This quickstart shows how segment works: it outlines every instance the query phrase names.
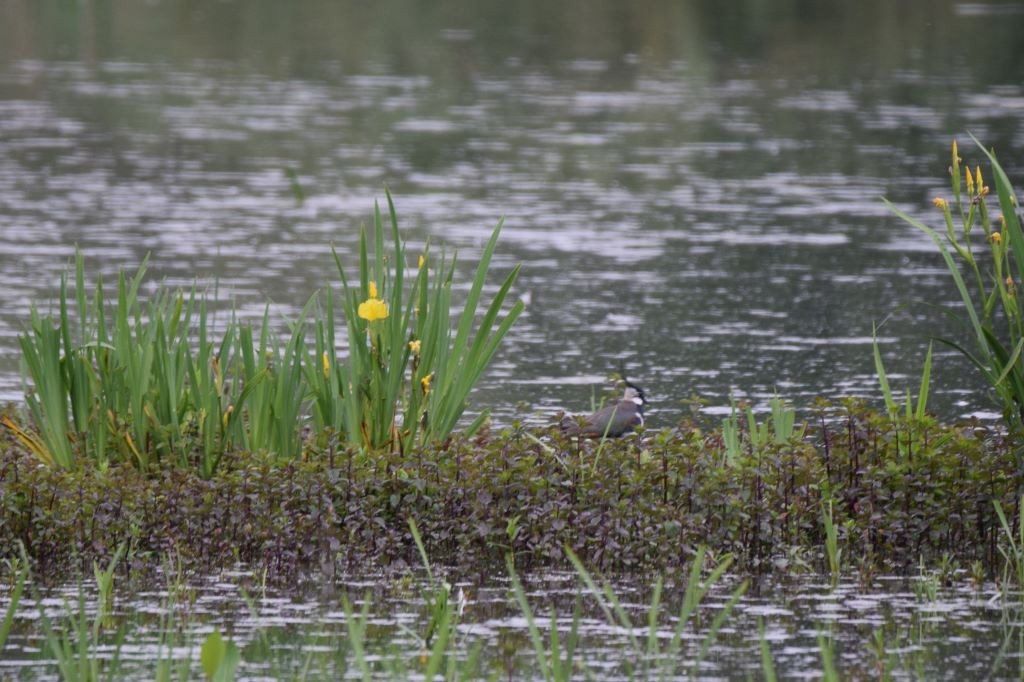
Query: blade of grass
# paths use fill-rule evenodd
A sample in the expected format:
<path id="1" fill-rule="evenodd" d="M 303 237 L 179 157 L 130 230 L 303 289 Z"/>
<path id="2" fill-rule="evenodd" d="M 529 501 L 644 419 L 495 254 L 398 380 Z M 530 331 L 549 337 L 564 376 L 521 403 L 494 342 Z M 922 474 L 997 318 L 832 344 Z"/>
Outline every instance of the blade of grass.
<path id="1" fill-rule="evenodd" d="M 549 660 L 544 650 L 542 640 L 524 591 L 523 587 L 515 570 L 512 554 L 506 554 L 506 568 L 511 582 L 514 597 L 527 623 L 528 634 L 533 647 L 538 666 L 544 680 L 552 680 Z"/>

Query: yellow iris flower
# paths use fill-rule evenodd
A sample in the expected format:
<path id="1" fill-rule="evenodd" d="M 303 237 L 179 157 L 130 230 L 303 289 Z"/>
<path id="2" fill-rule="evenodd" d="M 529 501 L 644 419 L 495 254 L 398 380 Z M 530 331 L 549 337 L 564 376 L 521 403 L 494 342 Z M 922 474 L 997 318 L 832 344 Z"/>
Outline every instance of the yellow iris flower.
<path id="1" fill-rule="evenodd" d="M 372 297 L 359 305 L 357 313 L 359 317 L 371 322 L 377 320 L 388 318 L 388 307 L 382 300 Z"/>

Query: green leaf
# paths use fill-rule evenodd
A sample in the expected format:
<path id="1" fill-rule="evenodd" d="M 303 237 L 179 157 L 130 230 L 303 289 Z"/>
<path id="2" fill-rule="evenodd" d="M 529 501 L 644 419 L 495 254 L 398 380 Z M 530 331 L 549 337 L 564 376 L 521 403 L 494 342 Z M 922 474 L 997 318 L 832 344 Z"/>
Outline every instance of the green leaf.
<path id="1" fill-rule="evenodd" d="M 889 416 L 896 415 L 898 408 L 892 394 L 882 360 L 877 338 L 877 328 L 873 323 L 872 330 L 873 352 L 876 372 Z"/>
<path id="2" fill-rule="evenodd" d="M 915 415 L 917 420 L 921 420 L 925 417 L 930 385 L 930 378 L 932 363 L 932 353 L 933 345 L 930 341 L 926 356 L 920 384 Z"/>
<path id="3" fill-rule="evenodd" d="M 203 644 L 200 651 L 200 659 L 201 665 L 208 680 L 213 680 L 225 659 L 227 655 L 227 645 L 223 639 L 221 634 L 217 629 L 208 635 Z"/>

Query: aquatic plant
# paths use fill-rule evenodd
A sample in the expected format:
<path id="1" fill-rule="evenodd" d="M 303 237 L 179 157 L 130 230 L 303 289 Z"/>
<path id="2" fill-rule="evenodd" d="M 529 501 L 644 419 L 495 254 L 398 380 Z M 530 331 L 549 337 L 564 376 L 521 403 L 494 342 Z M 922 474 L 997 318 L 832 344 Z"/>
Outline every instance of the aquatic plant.
<path id="1" fill-rule="evenodd" d="M 11 439 L 0 453 L 0 554 L 22 540 L 35 565 L 54 576 L 106 565 L 116 548 L 127 541 L 132 555 L 143 559 L 174 546 L 185 566 L 215 567 L 246 560 L 282 579 L 313 567 L 328 570 L 368 562 L 420 562 L 407 518 L 415 518 L 426 552 L 440 561 L 467 566 L 502 566 L 506 552 L 512 551 L 520 568 L 566 564 L 565 545 L 588 566 L 603 572 L 681 572 L 692 558 L 686 548 L 705 544 L 715 556 L 732 554 L 739 569 L 754 572 L 830 570 L 827 564 L 812 565 L 827 543 L 821 504 L 831 498 L 845 566 L 857 565 L 863 573 L 912 573 L 921 557 L 933 564 L 948 552 L 961 566 L 980 560 L 991 575 L 1001 570 L 1000 525 L 992 500 L 1014 505 L 1016 466 L 1006 453 L 1013 442 L 978 425 L 923 426 L 915 450 L 905 452 L 906 422 L 849 400 L 841 406 L 818 406 L 822 419 L 798 441 L 765 444 L 758 457 L 744 451 L 734 464 L 721 461 L 721 431 L 688 423 L 652 434 L 643 440 L 607 441 L 599 461 L 591 442 L 575 457 L 576 440 L 553 430 L 529 429 L 516 423 L 499 432 L 482 431 L 406 452 L 365 452 L 351 444 L 328 456 L 280 460 L 273 452 L 226 452 L 213 478 L 206 482 L 193 470 L 162 468 L 143 476 L 129 463 L 113 463 L 104 471 L 40 467 L 32 454 Z"/>
<path id="2" fill-rule="evenodd" d="M 219 630 L 214 630 L 206 638 L 200 650 L 200 663 L 206 678 L 212 682 L 231 682 L 235 677 L 235 671 L 241 659 L 240 653 L 235 643 L 229 640 L 225 641 Z"/>
<path id="3" fill-rule="evenodd" d="M 1014 432 L 1024 428 L 1024 363 L 1020 362 L 1024 341 L 1024 308 L 1017 290 L 1024 272 L 1024 237 L 1017 214 L 1019 205 L 1011 183 L 993 153 L 987 150 L 972 136 L 989 161 L 1001 215 L 990 216 L 988 204 L 990 189 L 985 183 L 981 168 L 963 164 L 954 140 L 950 168 L 952 200 L 937 196 L 933 203 L 942 213 L 946 229 L 944 238 L 935 230 L 886 201 L 893 213 L 929 236 L 939 249 L 958 290 L 967 316 L 967 327 L 973 337 L 973 350 L 950 338 L 940 338 L 942 342 L 960 351 L 975 364 L 992 387 L 1001 404 L 1006 423 Z M 961 263 L 966 271 L 966 278 L 961 272 Z"/>
<path id="4" fill-rule="evenodd" d="M 291 324 L 291 334 L 285 343 L 270 328 L 268 305 L 261 322 L 258 341 L 254 339 L 251 325 L 238 325 L 240 361 L 234 368 L 236 374 L 240 374 L 240 384 L 245 386 L 244 419 L 237 420 L 238 431 L 234 433 L 232 442 L 247 451 L 264 451 L 272 453 L 280 460 L 288 460 L 300 455 L 302 451 L 302 436 L 300 431 L 306 420 L 304 416 L 305 399 L 309 389 L 304 380 L 303 364 L 306 352 L 303 316 Z"/>
<path id="5" fill-rule="evenodd" d="M 61 679 L 67 682 L 96 682 L 121 679 L 120 662 L 121 646 L 125 633 L 123 629 L 118 630 L 113 643 L 113 655 L 109 660 L 98 656 L 96 652 L 103 642 L 101 635 L 101 615 L 97 614 L 90 623 L 86 607 L 84 588 L 79 584 L 77 601 L 74 609 L 65 603 L 65 608 L 70 614 L 57 625 L 53 624 L 42 601 L 37 599 L 41 626 L 49 652 L 57 664 Z"/>
<path id="6" fill-rule="evenodd" d="M 930 343 L 925 358 L 916 405 L 908 387 L 903 409 L 908 422 L 914 420 L 920 421 L 925 418 L 929 393 L 932 361 L 932 344 Z M 900 408 L 893 395 L 883 363 L 877 337 L 877 328 L 873 326 L 872 332 L 873 352 L 876 374 L 885 403 L 887 411 L 891 417 L 895 417 Z"/>
<path id="7" fill-rule="evenodd" d="M 758 636 L 762 674 L 765 682 L 776 682 L 777 678 L 775 670 L 774 662 L 769 645 L 765 637 L 764 626 L 763 620 L 758 618 Z"/>
<path id="8" fill-rule="evenodd" d="M 1004 586 L 1015 584 L 1018 589 L 1024 589 L 1024 506 L 1019 499 L 1017 503 L 1019 516 L 1016 525 L 1017 534 L 1015 534 L 999 501 L 993 501 L 1002 531 L 999 546 L 999 551 L 1005 562 L 1003 570 L 1002 582 Z"/>
<path id="9" fill-rule="evenodd" d="M 305 576 L 306 588 L 315 583 L 321 610 L 309 612 L 305 596 L 299 596 L 302 620 L 280 619 L 281 599 L 250 598 L 244 587 L 251 579 L 265 598 L 262 574 L 219 578 L 213 594 L 203 594 L 207 608 L 195 609 L 195 588 L 179 573 L 173 557 L 165 556 L 167 584 L 155 613 L 147 607 L 120 611 L 117 630 L 97 628 L 80 581 L 77 600 L 55 618 L 53 598 L 33 587 L 41 618 L 19 616 L 14 626 L 19 642 L 43 642 L 38 657 L 16 646 L 0 652 L 0 658 L 32 656 L 17 668 L 20 678 L 47 677 L 53 669 L 64 679 L 226 680 L 257 675 L 274 679 L 493 679 L 498 677 L 562 680 L 612 677 L 641 680 L 738 676 L 759 666 L 766 681 L 817 672 L 825 679 L 932 678 L 949 667 L 948 637 L 986 647 L 977 664 L 994 679 L 1018 675 L 1020 599 L 1004 596 L 1002 615 L 990 599 L 969 600 L 973 611 L 940 618 L 928 607 L 878 605 L 879 625 L 872 630 L 842 617 L 821 624 L 822 610 L 813 607 L 794 621 L 789 610 L 819 590 L 812 583 L 799 591 L 806 598 L 793 600 L 788 589 L 770 601 L 787 609 L 760 611 L 766 605 L 764 590 L 748 601 L 726 558 L 699 548 L 682 574 L 610 582 L 567 553 L 576 575 L 567 586 L 560 578 L 554 590 L 543 588 L 548 575 L 522 577 L 509 554 L 504 575 L 496 571 L 488 583 L 508 588 L 480 601 L 480 612 L 462 622 L 461 600 L 434 599 L 432 595 L 449 593 L 438 570 L 425 558 L 422 571 L 406 564 L 385 575 L 373 571 L 375 585 L 354 587 L 346 577 L 335 583 L 318 574 Z M 788 633 L 776 663 L 762 617 Z M 247 606 L 239 607 L 233 595 L 222 592 L 226 581 L 236 583 Z M 436 632 L 429 646 L 408 634 L 430 629 Z M 305 595 L 303 587 L 289 580 L 286 594 Z M 219 592 L 225 603 L 211 610 L 208 598 Z M 27 563 L 18 564 L 16 581 L 26 582 Z M 0 590 L 0 606 L 19 597 Z M 324 590 L 325 584 L 341 590 L 340 597 Z M 131 585 L 145 584 L 130 572 Z M 986 623 L 994 628 L 985 640 Z"/>
<path id="10" fill-rule="evenodd" d="M 825 682 L 840 682 L 841 679 L 835 665 L 835 642 L 831 634 L 820 630 L 817 637 L 822 667 L 822 677 Z"/>
<path id="11" fill-rule="evenodd" d="M 317 429 L 329 428 L 343 435 L 348 442 L 373 449 L 402 447 L 405 451 L 417 444 L 447 439 L 466 408 L 468 395 L 493 357 L 502 340 L 525 307 L 521 300 L 513 304 L 499 323 L 498 317 L 520 269 L 517 265 L 509 273 L 473 330 L 484 287 L 502 225 L 500 220 L 484 248 L 464 306 L 458 317 L 452 314 L 452 289 L 456 259 L 434 258 L 428 244 L 418 259 L 411 287 L 406 288 L 407 252 L 399 232 L 392 196 L 387 193 L 392 245 L 390 260 L 385 252 L 384 222 L 379 206 L 375 204 L 372 238 L 374 245 L 373 258 L 369 258 L 366 230 L 360 232 L 358 282 L 350 283 L 338 253 L 334 254 L 342 286 L 342 302 L 347 324 L 349 351 L 348 362 L 340 363 L 334 357 L 334 301 L 328 290 L 325 324 L 316 326 L 316 360 L 308 364 L 307 374 L 313 393 Z M 484 409 L 464 430 L 471 435 L 484 423 L 488 413 Z"/>
<path id="12" fill-rule="evenodd" d="M 106 568 L 102 569 L 97 561 L 93 561 L 93 570 L 97 591 L 97 609 L 96 618 L 98 622 L 105 625 L 109 623 L 113 608 L 114 573 L 118 565 L 125 555 L 127 548 L 127 543 L 122 543 L 109 561 Z"/>
<path id="13" fill-rule="evenodd" d="M 784 399 L 776 395 L 769 400 L 770 418 L 759 423 L 753 408 L 748 404 L 737 405 L 736 401 L 731 399 L 730 415 L 722 421 L 722 450 L 726 463 L 736 465 L 744 455 L 744 441 L 750 454 L 756 456 L 766 450 L 772 444 L 779 446 L 789 444 L 793 439 L 800 440 L 806 429 L 806 424 L 796 428 L 796 410 L 786 404 Z M 741 410 L 745 415 L 747 428 L 744 436 L 739 415 Z"/>
<path id="14" fill-rule="evenodd" d="M 4 651 L 5 645 L 14 622 L 14 618 L 29 574 L 29 561 L 14 557 L 10 561 L 9 571 L 14 575 L 14 585 L 7 597 L 9 601 L 3 618 L 0 622 L 0 652 Z"/>
<path id="15" fill-rule="evenodd" d="M 427 245 L 411 287 L 405 287 L 406 256 L 391 197 L 388 193 L 394 252 L 390 261 L 384 252 L 384 230 L 379 206 L 374 209 L 374 255 L 368 258 L 366 232 L 361 232 L 359 285 L 350 287 L 337 252 L 335 258 L 343 286 L 342 301 L 349 333 L 348 361 L 335 358 L 334 296 L 328 292 L 325 319 L 312 322 L 315 352 L 306 343 L 310 312 L 319 301 L 315 295 L 282 338 L 272 328 L 268 306 L 258 330 L 231 315 L 215 340 L 207 297 L 194 284 L 188 292 L 161 287 L 144 304 L 139 294 L 148 258 L 132 276 L 119 272 L 116 302 L 107 300 L 100 277 L 90 298 L 86 289 L 84 258 L 77 253 L 73 295 L 66 274 L 61 278 L 57 316 L 41 314 L 33 306 L 28 330 L 19 338 L 30 388 L 25 391 L 31 426 L 5 416 L 2 423 L 41 463 L 69 470 L 85 465 L 102 469 L 114 462 L 129 462 L 146 473 L 165 465 L 197 470 L 203 478 L 211 478 L 228 450 L 265 451 L 287 461 L 303 453 L 305 428 L 311 417 L 316 441 L 334 449 L 338 440 L 370 449 L 402 448 L 447 438 L 466 409 L 469 394 L 524 307 L 519 300 L 498 320 L 520 267 L 513 268 L 478 321 L 477 314 L 501 226 L 497 225 L 482 255 L 466 301 L 458 317 L 451 314 L 455 259 L 438 258 L 436 268 Z M 471 435 L 488 417 L 485 409 L 465 429 Z"/>
<path id="16" fill-rule="evenodd" d="M 31 388 L 26 391 L 26 403 L 39 434 L 6 416 L 3 423 L 41 462 L 67 470 L 86 464 L 102 469 L 114 461 L 129 461 L 145 472 L 162 461 L 190 467 L 198 450 L 198 468 L 208 477 L 231 442 L 227 435 L 240 416 L 247 393 L 224 383 L 220 365 L 230 363 L 236 330 L 234 320 L 228 322 L 218 345 L 207 336 L 210 324 L 206 298 L 193 287 L 188 293 L 161 288 L 144 306 L 138 294 L 148 264 L 145 259 L 133 276 L 119 273 L 116 303 L 107 301 L 100 277 L 90 299 L 86 290 L 83 256 L 76 254 L 74 298 L 69 294 L 67 276 L 61 278 L 57 317 L 41 315 L 33 305 L 29 328 L 19 339 Z"/>
<path id="17" fill-rule="evenodd" d="M 837 586 L 841 575 L 841 561 L 842 551 L 839 546 L 838 535 L 838 529 L 833 517 L 833 499 L 821 503 L 821 511 L 822 521 L 825 532 L 825 546 L 828 569 L 831 580 L 831 585 L 833 589 Z"/>

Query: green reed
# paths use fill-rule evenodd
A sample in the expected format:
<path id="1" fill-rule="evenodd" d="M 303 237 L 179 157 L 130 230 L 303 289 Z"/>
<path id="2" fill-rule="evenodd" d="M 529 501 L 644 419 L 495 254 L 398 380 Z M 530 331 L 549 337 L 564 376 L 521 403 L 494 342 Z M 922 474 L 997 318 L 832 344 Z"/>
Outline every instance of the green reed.
<path id="1" fill-rule="evenodd" d="M 26 404 L 39 435 L 5 418 L 4 423 L 43 463 L 69 470 L 86 463 L 102 468 L 112 461 L 128 461 L 144 472 L 163 461 L 188 467 L 197 459 L 199 472 L 209 478 L 229 442 L 225 432 L 238 420 L 232 413 L 246 393 L 225 385 L 220 365 L 230 363 L 238 326 L 230 320 L 218 345 L 210 338 L 207 300 L 194 286 L 189 291 L 161 289 L 144 305 L 138 294 L 148 264 L 145 259 L 133 276 L 119 273 L 116 300 L 109 301 L 100 277 L 90 298 L 85 284 L 84 259 L 78 253 L 75 266 L 75 293 L 71 297 L 66 274 L 61 281 L 57 317 L 42 314 L 33 306 L 28 330 L 20 338 L 24 363 L 32 388 L 26 391 Z"/>
<path id="2" fill-rule="evenodd" d="M 101 568 L 98 562 L 93 561 L 93 569 L 97 590 L 97 612 L 96 617 L 99 622 L 106 624 L 112 617 L 114 600 L 113 596 L 114 580 L 114 574 L 118 565 L 125 555 L 128 547 L 126 543 L 122 543 L 111 558 L 105 569 Z"/>
<path id="3" fill-rule="evenodd" d="M 760 617 L 758 620 L 758 637 L 761 660 L 761 668 L 763 679 L 767 682 L 776 682 L 777 678 L 774 663 L 769 644 L 765 636 L 764 625 L 763 621 Z"/>
<path id="4" fill-rule="evenodd" d="M 916 403 L 908 387 L 903 409 L 907 422 L 921 421 L 925 418 L 929 393 L 932 362 L 932 343 L 929 344 L 922 371 L 920 384 Z M 877 328 L 872 327 L 873 353 L 876 373 L 890 419 L 895 418 L 901 409 L 898 404 L 892 392 L 884 366 L 877 338 Z"/>
<path id="5" fill-rule="evenodd" d="M 738 465 L 745 454 L 744 441 L 750 454 L 756 457 L 767 449 L 770 445 L 782 446 L 802 438 L 806 430 L 806 424 L 796 427 L 796 410 L 786 404 L 786 400 L 775 394 L 769 401 L 770 418 L 760 424 L 751 405 L 742 404 L 738 406 L 735 400 L 731 399 L 730 415 L 723 420 L 721 429 L 722 433 L 722 451 L 726 463 L 732 466 Z M 746 418 L 745 439 L 740 417 L 741 409 Z"/>
<path id="6" fill-rule="evenodd" d="M 521 581 L 516 573 L 512 554 L 506 554 L 506 567 L 510 580 L 513 597 L 527 624 L 527 629 L 535 660 L 542 676 L 547 682 L 566 682 L 572 678 L 574 659 L 579 641 L 581 602 L 578 595 L 575 603 L 573 621 L 569 634 L 563 640 L 558 631 L 556 611 L 552 609 L 549 627 L 548 649 L 546 651 L 541 635 Z"/>
<path id="7" fill-rule="evenodd" d="M 842 551 L 839 546 L 838 527 L 834 520 L 833 513 L 833 504 L 831 498 L 826 502 L 822 501 L 821 506 L 821 514 L 822 522 L 825 533 L 825 541 L 826 557 L 831 581 L 831 585 L 833 589 L 837 586 L 841 575 L 842 563 L 841 565 Z"/>
<path id="8" fill-rule="evenodd" d="M 270 330 L 269 306 L 265 311 L 261 322 L 258 342 L 253 339 L 251 327 L 244 325 L 239 328 L 241 355 L 241 382 L 252 389 L 245 406 L 246 417 L 241 423 L 240 446 L 247 451 L 268 451 L 283 459 L 292 459 L 301 454 L 302 448 L 300 429 L 304 422 L 303 409 L 307 389 L 303 367 L 306 351 L 303 317 L 291 325 L 291 334 L 285 343 Z"/>
<path id="9" fill-rule="evenodd" d="M 984 180 L 980 165 L 973 170 L 961 160 L 954 140 L 950 168 L 952 201 L 939 196 L 933 202 L 942 212 L 946 230 L 944 238 L 935 230 L 885 201 L 896 215 L 928 235 L 938 247 L 959 292 L 967 317 L 967 327 L 974 340 L 971 349 L 948 337 L 939 340 L 961 352 L 978 367 L 995 392 L 1002 406 L 1005 422 L 1013 429 L 1024 427 L 1024 363 L 1020 362 L 1024 341 L 1024 306 L 1018 293 L 1018 287 L 1024 272 L 1024 237 L 1017 214 L 1018 204 L 1012 185 L 993 153 L 987 150 L 972 136 L 990 163 L 1001 215 L 992 217 L 988 205 L 990 191 Z"/>
<path id="10" fill-rule="evenodd" d="M 835 641 L 830 633 L 819 631 L 817 637 L 822 668 L 822 678 L 824 682 L 840 682 L 841 679 L 835 665 Z"/>
<path id="11" fill-rule="evenodd" d="M 14 576 L 15 583 L 8 596 L 9 602 L 3 618 L 0 622 L 0 652 L 4 651 L 6 641 L 12 628 L 15 615 L 29 575 L 29 564 L 27 560 L 16 558 L 11 561 L 10 571 Z"/>
<path id="12" fill-rule="evenodd" d="M 87 614 L 84 590 L 80 584 L 74 610 L 65 602 L 69 615 L 55 625 L 47 615 L 42 601 L 37 599 L 41 628 L 50 654 L 56 662 L 61 679 L 67 682 L 98 682 L 102 680 L 121 680 L 121 653 L 125 632 L 123 628 L 119 629 L 112 644 L 113 654 L 109 660 L 101 659 L 97 652 L 104 641 L 101 628 L 102 617 L 99 613 L 90 621 Z"/>
<path id="13" fill-rule="evenodd" d="M 631 603 L 627 593 L 616 593 L 608 583 L 573 561 L 577 574 L 575 601 L 538 619 L 511 557 L 507 555 L 510 616 L 521 615 L 525 625 L 501 624 L 496 647 L 491 622 L 482 632 L 473 630 L 471 619 L 461 626 L 459 608 L 453 599 L 433 605 L 431 595 L 445 592 L 433 567 L 426 584 L 401 597 L 417 604 L 427 597 L 426 607 L 408 627 L 387 616 L 387 606 L 365 594 L 357 608 L 345 593 L 339 599 L 346 617 L 286 625 L 262 624 L 233 643 L 220 619 L 231 621 L 230 610 L 214 617 L 180 608 L 196 599 L 181 573 L 168 566 L 167 594 L 160 600 L 156 653 L 150 661 L 135 660 L 138 648 L 152 649 L 153 623 L 144 611 L 120 613 L 117 630 L 103 626 L 100 613 L 90 618 L 83 588 L 63 609 L 65 614 L 55 619 L 36 593 L 40 618 L 16 623 L 24 642 L 34 637 L 20 628 L 34 628 L 42 647 L 38 669 L 27 668 L 23 676 L 47 676 L 41 666 L 55 666 L 60 680 L 136 679 L 179 680 L 195 679 L 226 680 L 257 674 L 276 679 L 438 679 L 453 680 L 541 678 L 558 682 L 614 675 L 624 679 L 700 679 L 707 672 L 701 662 L 714 653 L 720 666 L 724 657 L 744 657 L 750 671 L 760 665 L 762 679 L 773 680 L 793 671 L 777 669 L 761 618 L 754 627 L 734 608 L 746 584 L 726 593 L 721 588 L 728 557 L 709 572 L 709 555 L 700 549 L 690 565 L 678 610 L 666 608 L 673 589 L 655 576 L 647 605 Z M 858 630 L 859 641 L 834 623 L 817 625 L 818 674 L 822 679 L 915 677 L 922 680 L 935 673 L 924 667 L 938 650 L 927 630 L 934 625 L 934 612 L 925 609 L 871 631 Z M 1014 655 L 1021 651 L 1020 629 L 1013 618 L 1019 601 L 1004 606 L 1004 644 L 992 663 L 990 677 L 1017 671 Z M 592 599 L 615 634 L 617 655 L 610 661 L 609 645 L 584 629 L 583 602 Z M 408 633 L 437 618 L 437 628 L 430 644 L 411 642 Z M 11 625 L 21 589 L 2 595 L 12 602 L 1 625 Z M 260 604 L 242 591 L 252 621 L 260 622 Z M 13 567 L 18 584 L 23 587 L 28 577 L 27 563 Z M 716 652 L 711 649 L 722 632 L 729 632 L 730 643 Z M 711 605 L 705 597 L 713 586 L 720 597 Z M 0 655 L 17 652 L 3 650 L 5 628 L 0 627 Z M 481 616 L 494 619 L 492 602 Z M 809 660 L 795 663 L 805 675 Z M 793 665 L 792 656 L 786 656 L 785 669 Z M 422 537 L 416 547 L 424 553 Z M 734 663 L 724 670 L 739 670 Z"/>
<path id="14" fill-rule="evenodd" d="M 200 649 L 200 663 L 207 680 L 214 682 L 229 682 L 235 678 L 235 671 L 241 659 L 241 655 L 237 646 L 232 640 L 225 641 L 219 630 L 215 630 L 206 637 Z"/>
<path id="15" fill-rule="evenodd" d="M 999 551 L 1004 560 L 1004 571 L 1003 582 L 1005 586 L 1011 583 L 1007 576 L 1013 575 L 1018 589 L 1024 589 L 1024 503 L 1018 503 L 1019 511 L 1016 534 L 1015 534 L 999 501 L 995 499 L 993 503 L 1003 532 L 1002 541 L 999 545 Z"/>
<path id="16" fill-rule="evenodd" d="M 57 315 L 43 315 L 33 306 L 27 331 L 20 338 L 27 380 L 26 402 L 35 430 L 4 416 L 2 424 L 44 464 L 68 470 L 87 464 L 103 469 L 111 462 L 130 462 L 145 473 L 163 464 L 196 469 L 204 479 L 213 476 L 225 452 L 234 448 L 272 453 L 281 461 L 302 455 L 304 429 L 311 421 L 315 436 L 327 434 L 367 448 L 403 448 L 447 438 L 466 408 L 469 394 L 524 306 L 518 301 L 498 320 L 519 268 L 515 266 L 478 320 L 483 288 L 501 226 L 496 227 L 484 252 L 461 314 L 450 312 L 455 260 L 441 256 L 434 267 L 428 245 L 409 286 L 405 283 L 406 253 L 389 193 L 393 254 L 385 255 L 383 218 L 378 206 L 374 215 L 374 257 L 368 255 L 366 232 L 361 233 L 359 280 L 351 288 L 336 253 L 335 258 L 343 287 L 342 306 L 348 328 L 349 357 L 340 363 L 335 357 L 335 299 L 328 292 L 325 318 L 307 322 L 318 299 L 315 295 L 282 337 L 273 332 L 268 305 L 258 329 L 231 316 L 216 339 L 206 296 L 193 287 L 187 291 L 160 288 L 144 303 L 139 296 L 148 258 L 133 275 L 119 273 L 115 300 L 109 300 L 100 277 L 90 297 L 85 284 L 84 258 L 77 254 L 73 294 L 66 274 L 61 280 Z M 488 416 L 485 410 L 466 429 L 474 433 Z M 311 327 L 314 343 L 306 342 Z"/>
<path id="17" fill-rule="evenodd" d="M 326 325 L 317 325 L 316 350 L 322 361 L 307 370 L 307 378 L 320 369 L 324 378 L 311 379 L 317 428 L 327 427 L 344 434 L 348 442 L 372 449 L 403 447 L 444 439 L 451 433 L 466 407 L 469 394 L 524 307 L 520 300 L 513 304 L 499 323 L 498 318 L 520 268 L 514 266 L 476 324 L 484 286 L 501 229 L 500 221 L 484 249 L 461 314 L 452 314 L 452 290 L 456 259 L 436 258 L 436 263 L 428 244 L 414 269 L 409 266 L 390 192 L 387 196 L 392 246 L 390 252 L 385 249 L 385 224 L 379 206 L 375 206 L 372 236 L 374 251 L 371 259 L 366 232 L 361 230 L 359 248 L 359 279 L 350 283 L 337 251 L 334 256 L 342 285 L 342 305 L 348 328 L 349 358 L 343 365 L 334 360 L 334 304 L 329 290 Z M 473 434 L 488 416 L 485 410 L 465 428 Z M 406 284 L 407 269 L 413 275 L 411 285 Z"/>
<path id="18" fill-rule="evenodd" d="M 772 431 L 774 435 L 774 442 L 778 445 L 784 445 L 795 439 L 801 439 L 806 431 L 806 423 L 799 428 L 796 427 L 796 410 L 788 405 L 783 397 L 776 395 L 769 401 L 771 416 Z"/>
<path id="19" fill-rule="evenodd" d="M 679 661 L 684 630 L 690 621 L 697 616 L 698 610 L 709 590 L 717 584 L 732 563 L 732 556 L 725 555 L 704 581 L 700 580 L 705 570 L 706 548 L 699 548 L 691 566 L 680 609 L 672 635 L 663 647 L 657 632 L 657 627 L 663 583 L 661 576 L 657 578 L 648 612 L 648 636 L 644 647 L 634 634 L 635 628 L 621 601 L 606 580 L 600 587 L 578 557 L 566 546 L 565 552 L 581 581 L 598 604 L 609 625 L 621 627 L 626 632 L 637 668 L 630 672 L 643 679 L 650 679 L 656 676 L 661 679 L 675 678 Z M 703 660 L 736 604 L 747 590 L 748 582 L 744 580 L 730 595 L 725 605 L 716 613 L 705 635 L 701 638 L 699 648 L 691 665 L 690 676 L 695 677 Z"/>

